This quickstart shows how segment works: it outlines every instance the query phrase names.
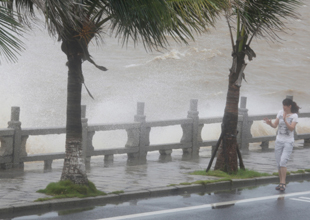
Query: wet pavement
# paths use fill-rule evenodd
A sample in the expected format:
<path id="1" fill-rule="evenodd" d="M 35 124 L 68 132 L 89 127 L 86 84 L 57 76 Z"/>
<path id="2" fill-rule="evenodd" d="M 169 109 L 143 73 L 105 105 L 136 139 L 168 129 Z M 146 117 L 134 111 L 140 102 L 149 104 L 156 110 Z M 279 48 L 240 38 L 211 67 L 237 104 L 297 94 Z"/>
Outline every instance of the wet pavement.
<path id="1" fill-rule="evenodd" d="M 276 220 L 299 219 L 309 219 L 309 204 L 310 198 L 309 181 L 301 181 L 299 182 L 290 182 L 287 187 L 286 192 L 282 193 L 274 189 L 274 184 L 270 184 L 247 188 L 239 188 L 227 191 L 220 191 L 213 193 L 195 193 L 143 199 L 132 200 L 121 204 L 100 205 L 85 207 L 68 211 L 55 211 L 44 213 L 24 216 L 13 220 L 27 220 L 31 219 L 58 220 L 114 220 L 118 219 L 141 220 L 200 220 L 204 219 L 211 220 L 227 219 L 232 220 L 248 219 L 255 220 L 262 220 L 269 219 Z"/>
<path id="2" fill-rule="evenodd" d="M 208 165 L 211 153 L 211 147 L 201 147 L 200 152 L 200 157 L 191 161 L 182 157 L 182 150 L 174 150 L 170 158 L 161 158 L 158 152 L 149 153 L 147 157 L 147 163 L 140 165 L 131 165 L 127 164 L 127 155 L 118 155 L 114 157 L 114 161 L 109 163 L 105 163 L 102 157 L 92 157 L 91 168 L 87 173 L 89 180 L 95 183 L 98 189 L 108 193 L 122 190 L 126 192 L 167 186 L 171 184 L 178 184 L 184 182 L 192 182 L 199 180 L 216 179 L 216 177 L 189 175 L 190 172 L 197 170 L 204 170 Z M 36 199 L 46 196 L 35 191 L 46 187 L 48 183 L 59 181 L 62 170 L 63 160 L 55 160 L 52 165 L 52 171 L 44 172 L 43 167 L 43 162 L 25 163 L 24 171 L 18 170 L 0 170 L 0 209 L 12 205 L 26 204 L 32 202 Z M 249 153 L 242 156 L 247 169 L 269 173 L 277 172 L 274 156 L 273 149 L 263 152 L 255 146 Z M 288 171 L 295 171 L 299 169 L 310 169 L 310 159 L 309 161 L 310 148 L 304 148 L 298 143 L 288 164 Z"/>

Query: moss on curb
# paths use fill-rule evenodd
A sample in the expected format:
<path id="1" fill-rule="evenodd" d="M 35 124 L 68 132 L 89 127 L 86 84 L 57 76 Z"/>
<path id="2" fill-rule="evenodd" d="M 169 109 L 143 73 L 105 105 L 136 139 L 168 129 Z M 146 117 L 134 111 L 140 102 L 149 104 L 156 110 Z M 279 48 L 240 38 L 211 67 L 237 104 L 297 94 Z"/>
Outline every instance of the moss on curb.
<path id="1" fill-rule="evenodd" d="M 103 195 L 107 195 L 107 194 L 99 190 L 97 190 L 96 186 L 90 180 L 88 186 L 84 185 L 79 185 L 75 184 L 69 180 L 64 181 L 54 182 L 53 182 L 47 185 L 48 186 L 44 189 L 38 190 L 37 192 L 46 194 L 47 195 L 53 196 L 54 197 L 50 197 L 40 198 L 34 201 L 45 201 L 55 199 L 68 198 L 79 197 L 77 198 L 93 197 Z"/>
<path id="2" fill-rule="evenodd" d="M 271 174 L 265 173 L 261 173 L 256 171 L 245 169 L 246 170 L 241 169 L 240 168 L 236 174 L 228 174 L 222 171 L 218 170 L 210 171 L 206 172 L 205 170 L 199 171 L 195 171 L 189 174 L 196 175 L 210 176 L 221 177 L 231 179 L 245 179 L 258 177 L 267 176 L 272 176 Z"/>

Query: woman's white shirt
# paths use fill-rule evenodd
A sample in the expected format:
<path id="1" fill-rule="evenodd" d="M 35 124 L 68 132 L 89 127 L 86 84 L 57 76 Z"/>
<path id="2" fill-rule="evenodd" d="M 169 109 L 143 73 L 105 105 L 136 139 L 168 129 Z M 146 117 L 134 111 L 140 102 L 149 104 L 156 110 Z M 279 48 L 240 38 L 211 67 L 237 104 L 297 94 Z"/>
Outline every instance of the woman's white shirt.
<path id="1" fill-rule="evenodd" d="M 279 125 L 277 133 L 276 141 L 287 142 L 294 142 L 294 130 L 292 131 L 289 130 L 285 123 L 283 119 L 283 110 L 280 110 L 277 115 L 277 117 L 279 120 Z M 288 114 L 286 118 L 286 120 L 290 125 L 293 121 L 294 122 L 298 123 L 298 115 L 295 113 L 291 113 L 293 114 Z"/>

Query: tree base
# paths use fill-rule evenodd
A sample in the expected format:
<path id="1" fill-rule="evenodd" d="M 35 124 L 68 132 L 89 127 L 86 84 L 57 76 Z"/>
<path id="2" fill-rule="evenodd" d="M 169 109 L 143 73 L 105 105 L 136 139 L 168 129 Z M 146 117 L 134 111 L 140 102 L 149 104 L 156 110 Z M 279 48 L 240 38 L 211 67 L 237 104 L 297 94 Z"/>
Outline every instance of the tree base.
<path id="1" fill-rule="evenodd" d="M 81 141 L 72 140 L 67 142 L 66 147 L 66 155 L 64 161 L 64 165 L 61 178 L 62 181 L 69 180 L 75 184 L 82 185 L 88 185 L 88 178 L 87 178 L 85 166 L 84 161 L 82 155 L 82 146 Z"/>

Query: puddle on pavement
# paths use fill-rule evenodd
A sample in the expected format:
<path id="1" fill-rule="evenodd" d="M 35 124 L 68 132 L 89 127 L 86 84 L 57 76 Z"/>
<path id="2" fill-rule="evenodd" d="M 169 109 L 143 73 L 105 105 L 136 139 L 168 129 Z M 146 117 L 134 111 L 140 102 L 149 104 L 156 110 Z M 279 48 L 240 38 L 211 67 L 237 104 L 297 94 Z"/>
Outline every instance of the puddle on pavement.
<path id="1" fill-rule="evenodd" d="M 10 220 L 31 220 L 40 219 L 56 217 L 67 215 L 68 215 L 81 212 L 88 211 L 95 209 L 95 208 L 93 205 L 92 207 L 80 208 L 75 209 L 71 209 L 59 211 L 50 212 L 38 215 L 31 215 L 19 217 L 13 218 Z"/>

